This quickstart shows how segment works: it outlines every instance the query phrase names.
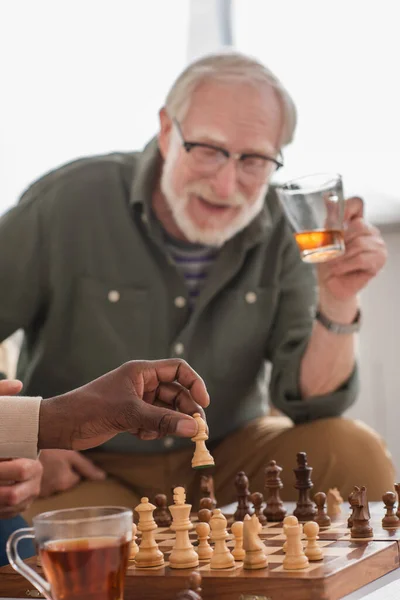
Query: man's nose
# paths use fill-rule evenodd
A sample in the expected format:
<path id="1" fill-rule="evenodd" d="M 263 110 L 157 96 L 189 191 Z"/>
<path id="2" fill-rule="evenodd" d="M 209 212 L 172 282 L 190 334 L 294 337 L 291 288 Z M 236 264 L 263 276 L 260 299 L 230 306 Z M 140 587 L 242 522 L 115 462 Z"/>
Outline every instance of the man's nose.
<path id="1" fill-rule="evenodd" d="M 217 196 L 222 199 L 227 199 L 235 193 L 237 188 L 237 167 L 234 160 L 228 160 L 224 165 L 219 168 L 212 178 L 212 185 Z"/>

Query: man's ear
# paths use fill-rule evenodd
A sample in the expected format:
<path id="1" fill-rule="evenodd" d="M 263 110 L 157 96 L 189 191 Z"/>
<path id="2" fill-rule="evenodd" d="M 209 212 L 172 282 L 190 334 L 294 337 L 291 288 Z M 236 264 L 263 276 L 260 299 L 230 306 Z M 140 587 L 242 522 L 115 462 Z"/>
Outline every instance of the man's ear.
<path id="1" fill-rule="evenodd" d="M 172 121 L 168 115 L 164 106 L 159 112 L 160 130 L 158 136 L 158 143 L 161 154 L 164 160 L 165 159 L 169 148 L 170 139 L 172 127 Z"/>

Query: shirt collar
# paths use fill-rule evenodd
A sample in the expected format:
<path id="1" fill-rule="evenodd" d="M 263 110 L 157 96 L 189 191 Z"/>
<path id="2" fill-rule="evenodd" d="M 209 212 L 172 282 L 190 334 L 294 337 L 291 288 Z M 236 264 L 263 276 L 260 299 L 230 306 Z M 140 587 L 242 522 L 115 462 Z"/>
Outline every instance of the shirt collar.
<path id="1" fill-rule="evenodd" d="M 144 213 L 149 223 L 154 220 L 151 209 L 152 195 L 155 181 L 154 176 L 159 173 L 162 166 L 162 158 L 159 150 L 157 137 L 153 137 L 145 147 L 139 157 L 131 187 L 130 196 L 130 204 L 133 206 L 141 206 L 143 215 Z M 266 202 L 263 208 L 259 215 L 241 232 L 236 237 L 240 237 L 248 247 L 253 246 L 264 238 L 266 234 L 272 227 L 272 215 Z M 271 185 L 269 193 L 275 193 Z"/>

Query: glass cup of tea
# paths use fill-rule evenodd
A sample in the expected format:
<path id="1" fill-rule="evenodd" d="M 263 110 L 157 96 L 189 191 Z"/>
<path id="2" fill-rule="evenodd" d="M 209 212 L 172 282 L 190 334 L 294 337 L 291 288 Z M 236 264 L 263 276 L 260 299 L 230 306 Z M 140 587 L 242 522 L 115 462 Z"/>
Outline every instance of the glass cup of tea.
<path id="1" fill-rule="evenodd" d="M 33 527 L 21 529 L 14 532 L 7 541 L 7 554 L 12 567 L 27 579 L 49 600 L 122 600 L 126 573 L 131 545 L 133 516 L 130 509 L 122 507 L 104 506 L 51 511 L 40 514 L 33 518 Z M 18 554 L 17 545 L 23 538 L 33 538 L 36 544 L 46 580 L 24 562 Z"/>
<path id="2" fill-rule="evenodd" d="M 310 263 L 326 262 L 344 253 L 345 248 L 343 230 L 344 222 L 345 202 L 343 192 L 342 178 L 340 174 L 321 173 L 302 177 L 289 181 L 277 187 L 277 192 L 290 223 L 294 231 L 294 235 L 303 261 Z"/>

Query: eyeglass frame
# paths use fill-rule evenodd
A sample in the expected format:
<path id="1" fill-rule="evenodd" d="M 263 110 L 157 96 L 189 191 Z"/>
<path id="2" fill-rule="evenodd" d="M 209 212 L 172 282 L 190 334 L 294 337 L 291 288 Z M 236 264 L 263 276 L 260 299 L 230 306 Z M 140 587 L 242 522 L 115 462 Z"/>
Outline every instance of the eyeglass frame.
<path id="1" fill-rule="evenodd" d="M 180 138 L 183 147 L 188 154 L 189 154 L 192 149 L 198 147 L 208 148 L 222 153 L 226 158 L 228 162 L 231 157 L 237 162 L 240 162 L 245 157 L 257 157 L 274 163 L 276 167 L 275 171 L 277 171 L 284 166 L 282 151 L 279 149 L 278 155 L 281 159 L 281 161 L 271 157 L 254 152 L 240 153 L 234 153 L 229 151 L 224 148 L 204 142 L 193 142 L 185 140 L 179 121 L 174 117 L 172 121 L 176 128 Z"/>

